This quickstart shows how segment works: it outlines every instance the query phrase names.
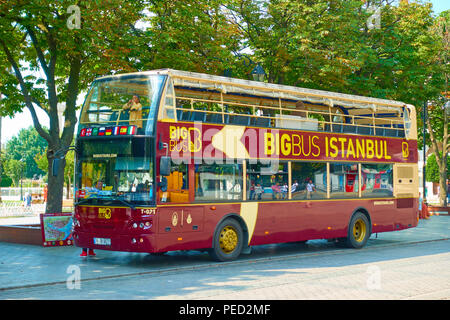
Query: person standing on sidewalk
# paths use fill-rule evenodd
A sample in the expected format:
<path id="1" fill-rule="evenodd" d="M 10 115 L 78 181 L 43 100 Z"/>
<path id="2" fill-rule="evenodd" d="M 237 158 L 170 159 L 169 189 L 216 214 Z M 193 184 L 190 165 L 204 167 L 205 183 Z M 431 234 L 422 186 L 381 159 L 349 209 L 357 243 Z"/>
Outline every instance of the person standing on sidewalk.
<path id="1" fill-rule="evenodd" d="M 96 256 L 96 254 L 95 254 L 93 249 L 83 248 L 82 250 L 82 254 L 81 252 L 80 257 L 92 256 Z"/>

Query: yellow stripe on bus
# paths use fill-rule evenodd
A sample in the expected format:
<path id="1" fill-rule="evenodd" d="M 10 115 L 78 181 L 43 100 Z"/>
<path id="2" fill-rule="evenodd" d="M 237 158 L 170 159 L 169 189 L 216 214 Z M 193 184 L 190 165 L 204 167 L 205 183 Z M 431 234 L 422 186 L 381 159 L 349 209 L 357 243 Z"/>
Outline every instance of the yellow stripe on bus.
<path id="1" fill-rule="evenodd" d="M 240 215 L 244 220 L 247 226 L 248 230 L 248 244 L 250 244 L 254 231 L 257 219 L 258 209 L 258 202 L 242 202 L 241 205 Z"/>

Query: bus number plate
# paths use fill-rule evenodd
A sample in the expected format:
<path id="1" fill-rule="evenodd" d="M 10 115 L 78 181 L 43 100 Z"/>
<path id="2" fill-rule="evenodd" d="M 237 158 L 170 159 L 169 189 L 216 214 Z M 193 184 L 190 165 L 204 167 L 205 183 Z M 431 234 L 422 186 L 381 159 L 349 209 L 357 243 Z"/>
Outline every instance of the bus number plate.
<path id="1" fill-rule="evenodd" d="M 96 245 L 101 245 L 110 246 L 111 244 L 111 239 L 107 238 L 93 238 L 95 246 Z"/>

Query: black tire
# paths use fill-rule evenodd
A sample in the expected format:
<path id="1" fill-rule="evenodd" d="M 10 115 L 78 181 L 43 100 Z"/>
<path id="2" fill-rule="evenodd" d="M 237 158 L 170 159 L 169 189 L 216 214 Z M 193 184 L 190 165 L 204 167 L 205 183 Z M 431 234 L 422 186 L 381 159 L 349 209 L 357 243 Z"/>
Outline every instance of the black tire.
<path id="1" fill-rule="evenodd" d="M 349 224 L 348 228 L 348 232 L 346 242 L 347 247 L 359 249 L 365 246 L 370 236 L 371 228 L 369 220 L 365 214 L 361 212 L 356 212 L 352 217 Z"/>
<path id="2" fill-rule="evenodd" d="M 214 235 L 213 242 L 213 247 L 209 251 L 210 256 L 213 260 L 222 262 L 236 260 L 241 253 L 243 248 L 244 242 L 244 234 L 241 226 L 239 222 L 231 218 L 227 218 L 220 223 L 217 227 Z"/>

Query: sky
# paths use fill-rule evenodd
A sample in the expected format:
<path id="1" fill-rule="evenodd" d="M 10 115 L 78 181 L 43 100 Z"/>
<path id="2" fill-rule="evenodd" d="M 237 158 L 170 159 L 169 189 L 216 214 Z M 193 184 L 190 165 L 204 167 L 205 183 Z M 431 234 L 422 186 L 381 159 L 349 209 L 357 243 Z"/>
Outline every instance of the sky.
<path id="1" fill-rule="evenodd" d="M 21 129 L 26 128 L 33 125 L 32 119 L 29 110 L 25 109 L 22 113 L 19 113 L 14 116 L 14 118 L 4 117 L 2 120 L 2 125 L 1 134 L 2 144 L 6 143 L 10 139 L 14 136 L 18 134 Z M 429 0 L 433 5 L 433 11 L 437 14 L 443 11 L 450 9 L 450 0 Z M 44 112 L 38 108 L 35 108 L 42 125 L 48 127 L 49 127 L 49 123 L 48 118 Z M 84 101 L 84 94 L 80 94 L 79 101 Z"/>

